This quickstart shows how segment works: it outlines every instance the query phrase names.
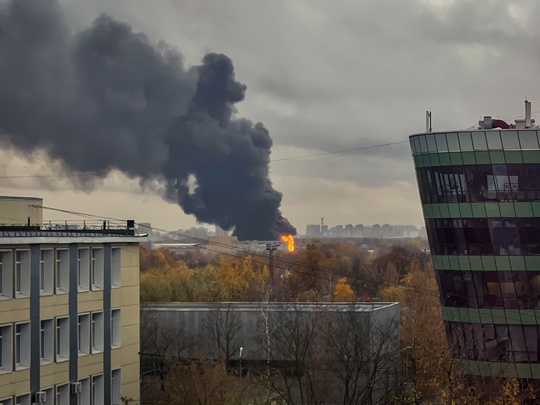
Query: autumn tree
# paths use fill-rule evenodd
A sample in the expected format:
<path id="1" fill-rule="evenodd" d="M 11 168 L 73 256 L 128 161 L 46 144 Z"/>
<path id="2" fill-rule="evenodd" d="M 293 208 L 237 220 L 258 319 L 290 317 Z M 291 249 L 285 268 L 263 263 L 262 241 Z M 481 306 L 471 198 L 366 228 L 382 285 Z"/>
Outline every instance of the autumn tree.
<path id="1" fill-rule="evenodd" d="M 269 401 L 265 401 L 265 391 L 249 376 L 241 378 L 227 372 L 225 361 L 210 360 L 201 354 L 193 361 L 188 363 L 182 362 L 175 362 L 166 376 L 162 387 L 155 384 L 150 386 L 144 393 L 143 398 L 145 402 L 160 405 L 237 405 L 243 403 L 271 405 Z"/>
<path id="2" fill-rule="evenodd" d="M 337 302 L 347 302 L 355 300 L 355 295 L 352 289 L 348 283 L 346 278 L 342 276 L 337 282 L 334 288 L 333 295 L 333 300 Z"/>

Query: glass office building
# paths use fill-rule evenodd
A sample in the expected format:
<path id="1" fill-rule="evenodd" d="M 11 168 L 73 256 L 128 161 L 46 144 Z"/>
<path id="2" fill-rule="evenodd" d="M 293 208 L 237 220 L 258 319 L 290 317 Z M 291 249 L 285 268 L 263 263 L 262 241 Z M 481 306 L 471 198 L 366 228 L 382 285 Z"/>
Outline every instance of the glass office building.
<path id="1" fill-rule="evenodd" d="M 410 136 L 422 206 L 435 270 L 437 276 L 443 317 L 455 356 L 461 358 L 466 372 L 471 375 L 522 378 L 540 378 L 540 130 L 528 128 L 517 122 L 508 129 L 491 129 L 491 119 L 486 118 L 478 130 L 437 133 L 430 132 Z"/>

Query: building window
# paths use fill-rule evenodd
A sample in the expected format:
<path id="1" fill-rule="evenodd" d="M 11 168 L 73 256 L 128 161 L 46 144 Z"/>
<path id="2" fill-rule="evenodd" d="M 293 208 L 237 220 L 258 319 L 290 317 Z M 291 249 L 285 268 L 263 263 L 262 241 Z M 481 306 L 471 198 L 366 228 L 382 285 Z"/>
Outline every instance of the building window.
<path id="1" fill-rule="evenodd" d="M 103 405 L 104 401 L 104 389 L 103 385 L 104 385 L 103 375 L 97 375 L 92 377 L 92 400 L 91 404 L 94 405 Z"/>
<path id="2" fill-rule="evenodd" d="M 89 267 L 90 261 L 89 263 L 90 258 L 89 257 L 90 253 L 88 248 L 78 248 L 77 273 L 78 287 L 79 291 L 88 291 L 90 283 Z"/>
<path id="3" fill-rule="evenodd" d="M 0 405 L 12 405 L 13 403 L 12 398 L 2 398 L 4 399 L 0 399 Z"/>
<path id="4" fill-rule="evenodd" d="M 45 404 L 49 405 L 50 404 L 54 404 L 54 391 L 53 387 L 49 387 L 51 388 L 41 389 L 40 391 L 45 393 L 46 400 Z M 33 401 L 36 402 L 38 401 Z"/>
<path id="5" fill-rule="evenodd" d="M 58 249 L 56 252 L 56 294 L 69 292 L 69 251 L 66 249 Z"/>
<path id="6" fill-rule="evenodd" d="M 40 358 L 42 362 L 52 362 L 54 359 L 54 324 L 52 319 L 47 320 L 40 320 Z"/>
<path id="7" fill-rule="evenodd" d="M 68 384 L 65 384 L 61 385 L 57 385 L 56 388 L 56 405 L 69 405 L 70 401 L 70 385 Z"/>
<path id="8" fill-rule="evenodd" d="M 15 325 L 15 361 L 16 369 L 20 369 L 24 368 L 29 367 L 29 363 L 30 355 L 29 357 L 30 347 L 30 323 L 20 323 Z"/>
<path id="9" fill-rule="evenodd" d="M 104 257 L 103 248 L 91 248 L 91 267 L 90 271 L 91 277 L 91 285 L 93 290 L 98 290 L 103 288 Z"/>
<path id="10" fill-rule="evenodd" d="M 111 403 L 114 404 L 121 404 L 121 369 L 115 369 L 117 370 L 112 370 L 111 379 Z"/>
<path id="11" fill-rule="evenodd" d="M 121 248 L 117 247 L 112 248 L 112 252 L 111 273 L 111 277 L 112 287 L 121 287 Z"/>
<path id="12" fill-rule="evenodd" d="M 121 347 L 121 309 L 113 309 L 111 312 L 111 347 Z"/>
<path id="13" fill-rule="evenodd" d="M 89 314 L 83 314 L 78 316 L 78 351 L 79 355 L 90 354 L 90 318 Z"/>
<path id="14" fill-rule="evenodd" d="M 103 312 L 96 312 L 91 314 L 91 319 L 92 323 L 91 328 L 91 339 L 92 353 L 100 352 L 103 351 L 103 340 L 104 336 L 103 323 Z"/>
<path id="15" fill-rule="evenodd" d="M 22 394 L 24 395 L 19 395 L 15 397 L 15 405 L 31 405 L 30 396 L 30 394 Z"/>
<path id="16" fill-rule="evenodd" d="M 56 358 L 57 362 L 67 360 L 69 357 L 69 318 L 65 317 L 66 318 L 56 318 Z"/>
<path id="17" fill-rule="evenodd" d="M 8 372 L 12 371 L 12 357 L 13 351 L 12 340 L 12 325 L 4 325 L 0 327 L 0 372 Z"/>
<path id="18" fill-rule="evenodd" d="M 41 295 L 49 295 L 53 294 L 53 287 L 54 283 L 53 281 L 54 277 L 53 270 L 54 266 L 53 259 L 53 250 L 40 250 L 40 291 Z"/>
<path id="19" fill-rule="evenodd" d="M 12 288 L 13 262 L 12 264 L 12 251 L 1 251 L 0 254 L 0 298 L 4 298 L 8 299 L 13 297 Z"/>
<path id="20" fill-rule="evenodd" d="M 79 381 L 81 384 L 81 391 L 78 395 L 77 401 L 77 405 L 90 405 L 90 379 L 88 378 L 84 378 Z"/>
<path id="21" fill-rule="evenodd" d="M 30 252 L 27 250 L 15 250 L 15 287 L 16 297 L 25 297 L 29 296 L 30 286 Z"/>

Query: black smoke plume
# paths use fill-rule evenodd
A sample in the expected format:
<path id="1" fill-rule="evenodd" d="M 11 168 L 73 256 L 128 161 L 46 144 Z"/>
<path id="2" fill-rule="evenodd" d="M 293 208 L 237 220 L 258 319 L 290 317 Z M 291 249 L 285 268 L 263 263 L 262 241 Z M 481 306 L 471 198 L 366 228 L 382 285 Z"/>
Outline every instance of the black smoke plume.
<path id="1" fill-rule="evenodd" d="M 67 173 L 89 174 L 102 179 L 114 168 L 142 181 L 159 179 L 165 186 L 165 198 L 175 200 L 186 213 L 194 215 L 201 222 L 216 224 L 225 229 L 234 228 L 239 239 L 277 239 L 281 233 L 295 233 L 295 229 L 283 218 L 279 209 L 282 195 L 272 187 L 268 169 L 272 140 L 263 124 L 236 117 L 234 104 L 244 99 L 246 87 L 235 80 L 233 62 L 223 54 L 206 54 L 201 65 L 185 69 L 181 53 L 165 43 L 154 44 L 142 33 L 135 33 L 130 26 L 105 15 L 98 17 L 90 27 L 74 34 L 67 29 L 58 2 L 51 0 L 9 0 L 0 3 L 0 138 L 24 153 L 44 149 L 51 158 L 61 161 Z"/>

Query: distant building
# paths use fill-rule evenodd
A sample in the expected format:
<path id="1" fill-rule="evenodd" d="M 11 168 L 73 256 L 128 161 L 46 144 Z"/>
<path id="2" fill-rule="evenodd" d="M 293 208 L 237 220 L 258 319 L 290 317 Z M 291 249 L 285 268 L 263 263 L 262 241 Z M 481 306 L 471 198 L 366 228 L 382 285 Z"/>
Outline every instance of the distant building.
<path id="1" fill-rule="evenodd" d="M 382 233 L 382 237 L 385 238 L 391 238 L 393 235 L 394 227 L 388 224 L 384 224 L 381 231 Z"/>
<path id="2" fill-rule="evenodd" d="M 120 404 L 122 396 L 139 399 L 139 242 L 146 239 L 135 234 L 133 220 L 123 224 L 81 222 L 76 224 L 67 222 L 42 224 L 42 200 L 34 198 L 0 197 L 0 217 L 11 218 L 11 223 L 0 225 L 0 404 Z"/>
<path id="3" fill-rule="evenodd" d="M 364 226 L 361 224 L 357 224 L 359 225 L 356 225 L 353 231 L 353 235 L 352 236 L 360 238 L 364 236 Z"/>
<path id="4" fill-rule="evenodd" d="M 311 224 L 306 226 L 306 237 L 309 238 L 315 237 L 332 238 L 365 238 L 369 237 L 374 238 L 415 238 L 421 236 L 426 237 L 425 228 L 423 232 L 413 225 L 395 225 L 385 224 L 382 226 L 378 224 L 371 226 L 365 226 L 361 224 L 354 225 L 350 224 L 342 225 L 337 225 L 330 228 L 326 225 L 321 226 L 317 224 Z"/>
<path id="5" fill-rule="evenodd" d="M 215 235 L 213 236 L 220 237 L 224 237 L 229 236 L 229 231 L 227 231 L 223 229 L 217 225 L 215 225 Z"/>
<path id="6" fill-rule="evenodd" d="M 383 236 L 382 228 L 381 225 L 377 224 L 375 224 L 372 226 L 371 237 L 378 238 L 382 238 Z"/>
<path id="7" fill-rule="evenodd" d="M 235 240 L 232 245 L 234 249 L 236 249 L 238 253 L 246 254 L 247 253 L 263 254 L 267 254 L 270 246 L 275 246 L 278 248 L 273 250 L 288 251 L 287 242 L 279 241 L 260 241 L 256 240 L 252 241 L 241 241 Z"/>
<path id="8" fill-rule="evenodd" d="M 328 225 L 323 225 L 321 228 L 321 236 L 323 237 L 327 237 L 328 235 Z"/>
<path id="9" fill-rule="evenodd" d="M 306 226 L 306 237 L 320 237 L 321 235 L 321 226 L 318 224 L 310 224 Z"/>

